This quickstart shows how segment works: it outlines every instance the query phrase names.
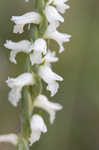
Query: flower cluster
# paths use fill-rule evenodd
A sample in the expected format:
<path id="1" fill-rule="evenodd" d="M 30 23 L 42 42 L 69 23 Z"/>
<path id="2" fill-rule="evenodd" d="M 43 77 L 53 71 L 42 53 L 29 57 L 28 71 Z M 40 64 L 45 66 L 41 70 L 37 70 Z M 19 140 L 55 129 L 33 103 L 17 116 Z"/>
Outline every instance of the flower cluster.
<path id="1" fill-rule="evenodd" d="M 37 35 L 39 36 L 33 40 L 23 40 L 18 42 L 14 42 L 8 39 L 4 45 L 5 47 L 11 50 L 10 53 L 10 61 L 15 64 L 17 63 L 16 59 L 16 55 L 21 52 L 24 52 L 29 57 L 30 61 L 31 68 L 36 68 L 36 72 L 32 69 L 28 72 L 26 72 L 22 74 L 15 78 L 10 78 L 6 81 L 7 85 L 12 89 L 10 90 L 8 98 L 9 100 L 13 106 L 17 107 L 22 98 L 22 92 L 24 87 L 28 87 L 29 88 L 33 87 L 37 85 L 37 81 L 36 76 L 40 79 L 46 83 L 46 88 L 49 92 L 50 90 L 50 95 L 53 96 L 58 92 L 59 85 L 58 81 L 63 81 L 63 78 L 55 73 L 52 69 L 52 63 L 54 63 L 58 61 L 58 57 L 56 57 L 56 55 L 55 51 L 51 51 L 48 46 L 47 41 L 51 39 L 57 42 L 59 46 L 59 53 L 63 52 L 64 48 L 63 43 L 65 42 L 69 42 L 71 35 L 65 34 L 66 33 L 61 33 L 56 29 L 59 27 L 60 23 L 64 23 L 64 19 L 62 15 L 70 7 L 65 3 L 69 0 L 49 0 L 45 1 L 44 9 L 41 11 L 44 13 L 36 12 L 29 12 L 21 16 L 14 16 L 10 19 L 15 23 L 14 27 L 13 32 L 16 33 L 22 34 L 24 31 L 24 26 L 28 25 L 28 30 L 30 30 L 30 28 L 31 24 L 32 24 L 38 28 L 44 19 L 44 16 L 48 24 L 42 36 Z M 45 111 L 49 114 L 50 122 L 52 124 L 54 123 L 56 111 L 58 111 L 62 109 L 61 105 L 57 103 L 50 102 L 47 97 L 40 92 L 39 92 L 36 97 L 31 96 L 32 112 L 30 116 L 29 115 L 30 124 L 30 128 L 31 132 L 28 138 L 28 141 L 31 145 L 40 139 L 40 137 L 41 133 L 45 133 L 47 132 L 47 128 L 45 123 L 42 117 L 38 113 L 34 114 L 33 111 L 35 108 L 39 108 Z M 32 95 L 31 90 L 30 91 L 29 95 Z M 27 3 L 30 0 L 26 0 Z"/>

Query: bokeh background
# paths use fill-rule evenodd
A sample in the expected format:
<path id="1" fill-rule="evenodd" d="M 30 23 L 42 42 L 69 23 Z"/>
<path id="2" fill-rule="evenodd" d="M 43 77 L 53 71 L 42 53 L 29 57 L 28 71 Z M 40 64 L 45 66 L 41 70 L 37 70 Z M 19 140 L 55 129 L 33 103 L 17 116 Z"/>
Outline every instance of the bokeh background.
<path id="1" fill-rule="evenodd" d="M 59 93 L 54 97 L 50 99 L 60 103 L 65 107 L 62 111 L 57 113 L 57 117 L 55 122 L 53 126 L 48 123 L 48 133 L 42 136 L 39 142 L 33 145 L 32 149 L 35 150 L 95 150 L 99 150 L 99 0 L 70 0 L 69 3 L 72 8 L 66 12 L 65 17 L 65 23 L 60 27 L 60 31 L 65 32 L 72 34 L 72 38 L 71 42 L 65 45 L 65 52 L 60 55 L 60 61 L 54 65 L 54 71 L 58 73 L 64 77 L 64 81 L 65 82 L 61 83 Z M 9 51 L 2 46 L 6 39 L 11 39 L 17 41 L 22 39 L 27 38 L 26 35 L 16 35 L 12 33 L 13 24 L 10 20 L 12 15 L 21 15 L 29 11 L 33 10 L 34 5 L 32 0 L 28 4 L 23 1 L 25 0 L 0 0 L 0 134 L 2 134 L 19 131 L 20 123 L 18 109 L 12 107 L 8 100 L 8 92 L 9 90 L 5 83 L 5 81 L 9 75 L 13 77 L 23 72 L 24 68 L 24 54 L 19 54 L 17 58 L 18 62 L 18 65 L 11 64 L 8 59 L 9 55 Z M 0 150 L 17 150 L 9 144 L 0 144 Z M 54 42 L 52 48 L 56 49 L 58 46 Z"/>

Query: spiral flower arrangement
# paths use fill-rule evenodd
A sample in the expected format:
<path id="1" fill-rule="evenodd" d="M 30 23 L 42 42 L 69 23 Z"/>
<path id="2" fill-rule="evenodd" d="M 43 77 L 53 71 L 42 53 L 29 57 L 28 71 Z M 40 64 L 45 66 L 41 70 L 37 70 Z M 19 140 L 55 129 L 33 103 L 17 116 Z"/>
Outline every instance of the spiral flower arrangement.
<path id="1" fill-rule="evenodd" d="M 28 30 L 30 39 L 26 39 L 18 42 L 14 42 L 10 40 L 7 40 L 4 45 L 8 49 L 10 50 L 10 59 L 11 63 L 17 64 L 16 55 L 21 52 L 26 53 L 25 69 L 24 73 L 15 78 L 9 77 L 6 82 L 9 88 L 11 89 L 9 93 L 8 98 L 10 102 L 14 107 L 20 107 L 21 122 L 21 126 L 20 133 L 16 134 L 0 135 L 0 142 L 9 142 L 16 146 L 17 146 L 18 150 L 29 150 L 30 146 L 40 139 L 41 133 L 47 133 L 47 126 L 44 120 L 42 113 L 40 113 L 39 109 L 46 111 L 49 115 L 49 120 L 51 124 L 53 124 L 56 116 L 56 112 L 61 110 L 62 106 L 57 103 L 49 101 L 47 97 L 43 93 L 43 81 L 46 85 L 46 90 L 50 91 L 51 98 L 58 92 L 59 86 L 58 81 L 63 81 L 63 78 L 55 73 L 52 69 L 52 63 L 56 63 L 59 60 L 54 51 L 49 49 L 50 42 L 48 41 L 53 40 L 57 42 L 59 46 L 59 53 L 63 53 L 64 49 L 63 43 L 70 41 L 71 35 L 59 32 L 57 28 L 61 25 L 59 24 L 64 22 L 63 14 L 69 9 L 69 5 L 65 3 L 69 0 L 36 0 L 36 8 L 35 12 L 33 11 L 26 13 L 21 16 L 12 16 L 11 21 L 15 22 L 14 23 L 13 33 L 17 34 L 21 34 L 26 31 L 23 30 L 26 25 Z M 35 114 L 35 107 L 38 110 Z M 27 3 L 30 0 L 26 0 Z"/>

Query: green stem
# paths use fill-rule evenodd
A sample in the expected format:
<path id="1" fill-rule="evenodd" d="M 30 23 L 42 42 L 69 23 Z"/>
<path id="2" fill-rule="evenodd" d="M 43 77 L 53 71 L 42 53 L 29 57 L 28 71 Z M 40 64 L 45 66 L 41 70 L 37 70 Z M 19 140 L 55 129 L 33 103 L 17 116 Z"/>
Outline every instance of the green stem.
<path id="1" fill-rule="evenodd" d="M 24 87 L 22 93 L 22 100 L 20 101 L 20 105 L 21 121 L 21 133 L 18 146 L 18 150 L 29 150 L 29 145 L 28 140 L 30 136 L 31 131 L 30 128 L 30 121 L 33 109 L 33 99 L 34 101 L 36 96 L 37 97 L 42 91 L 42 85 L 41 80 L 37 74 L 38 66 L 32 66 L 30 61 L 30 57 L 28 56 L 27 55 L 25 67 L 25 72 L 27 72 L 34 73 L 35 75 L 36 84 L 32 87 Z M 46 19 L 43 11 L 47 0 L 36 0 L 35 3 L 36 10 L 42 15 L 42 23 L 41 21 L 40 25 L 33 25 L 33 23 L 30 27 L 30 38 L 31 42 L 34 42 L 37 38 L 41 38 L 43 35 L 45 31 L 48 24 L 47 20 Z"/>

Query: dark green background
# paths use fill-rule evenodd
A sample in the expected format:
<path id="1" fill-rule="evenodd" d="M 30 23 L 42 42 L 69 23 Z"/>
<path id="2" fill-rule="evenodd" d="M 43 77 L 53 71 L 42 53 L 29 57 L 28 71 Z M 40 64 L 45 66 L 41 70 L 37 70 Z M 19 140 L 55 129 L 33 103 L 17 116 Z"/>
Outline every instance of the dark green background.
<path id="1" fill-rule="evenodd" d="M 71 42 L 65 45 L 65 52 L 60 55 L 60 61 L 54 65 L 54 71 L 58 73 L 64 77 L 64 82 L 61 84 L 59 92 L 56 96 L 51 99 L 60 103 L 64 106 L 64 109 L 60 112 L 57 113 L 57 117 L 55 122 L 53 126 L 48 124 L 48 133 L 42 136 L 39 142 L 33 145 L 33 150 L 99 150 L 99 0 L 70 0 L 69 2 L 71 9 L 66 13 L 65 18 L 65 23 L 60 27 L 60 31 L 65 32 L 72 34 L 72 38 Z M 34 0 L 30 0 L 30 3 L 25 3 L 24 0 L 0 0 L 0 46 L 1 44 L 0 53 L 0 134 L 8 133 L 13 132 L 18 132 L 20 124 L 19 117 L 18 109 L 12 107 L 8 100 L 7 95 L 9 90 L 4 81 L 10 76 L 18 75 L 23 72 L 24 68 L 24 54 L 19 54 L 17 58 L 18 62 L 18 65 L 14 65 L 10 63 L 8 59 L 9 55 L 9 50 L 3 48 L 3 44 L 6 39 L 11 39 L 15 41 L 19 40 L 24 39 L 24 37 L 28 38 L 28 33 L 27 35 L 16 35 L 12 34 L 12 29 L 13 25 L 10 19 L 12 15 L 21 15 L 29 11 L 33 10 L 33 2 Z M 6 144 L 0 144 L 0 150 L 15 150 L 15 148 L 10 145 Z M 57 47 L 56 43 L 53 43 L 52 49 Z"/>

